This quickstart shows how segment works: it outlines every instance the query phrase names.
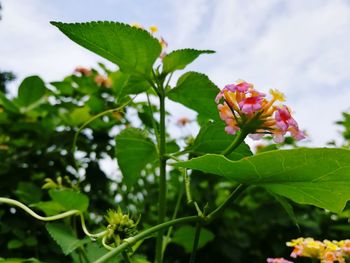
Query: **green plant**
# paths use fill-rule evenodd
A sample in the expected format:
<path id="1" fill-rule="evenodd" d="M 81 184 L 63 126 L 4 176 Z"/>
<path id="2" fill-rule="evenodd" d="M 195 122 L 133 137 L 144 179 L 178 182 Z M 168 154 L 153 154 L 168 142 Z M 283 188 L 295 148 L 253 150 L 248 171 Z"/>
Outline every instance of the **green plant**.
<path id="1" fill-rule="evenodd" d="M 0 138 L 1 156 L 4 161 L 0 170 L 2 174 L 29 174 L 36 182 L 19 183 L 13 195 L 45 213 L 43 218 L 19 202 L 7 197 L 1 198 L 0 202 L 19 207 L 41 221 L 54 221 L 63 219 L 64 223 L 48 223 L 45 228 L 65 253 L 75 262 L 92 262 L 120 261 L 119 254 L 127 262 L 148 262 L 141 254 L 151 255 L 149 251 L 155 247 L 154 260 L 158 263 L 162 262 L 172 243 L 179 244 L 190 254 L 189 261 L 195 263 L 198 248 L 213 240 L 219 219 L 226 223 L 226 227 L 239 228 L 243 219 L 242 207 L 259 207 L 256 197 L 272 202 L 261 189 L 265 189 L 275 197 L 293 219 L 294 213 L 287 199 L 299 204 L 313 205 L 337 213 L 341 213 L 350 197 L 349 151 L 343 149 L 309 148 L 268 151 L 254 155 L 243 141 L 250 134 L 257 138 L 270 133 L 279 144 L 288 131 L 296 140 L 304 137 L 286 106 L 274 106 L 275 101 L 284 101 L 283 95 L 277 91 L 271 91 L 272 99 L 268 100 L 250 84 L 242 81 L 227 86 L 221 91 L 203 73 L 185 72 L 177 81 L 175 88 L 170 85 L 174 72 L 183 69 L 202 54 L 214 53 L 208 50 L 181 49 L 166 54 L 166 41 L 156 38 L 155 27 L 149 32 L 141 28 L 113 22 L 98 22 L 69 24 L 53 22 L 64 34 L 77 43 L 116 64 L 120 68 L 113 73 L 102 65 L 103 75 L 94 70 L 77 68 L 78 75 L 72 75 L 59 82 L 53 82 L 49 89 L 39 77 L 33 76 L 23 80 L 16 99 L 11 100 L 0 92 L 2 134 Z M 196 138 L 173 139 L 167 128 L 167 99 L 177 102 L 197 112 L 200 131 Z M 115 192 L 111 193 L 113 180 L 104 178 L 98 162 L 106 156 L 116 156 L 122 176 L 121 191 L 117 194 L 123 202 L 114 202 Z M 106 209 L 124 207 L 106 215 L 107 225 L 98 224 Z M 7 245 L 10 249 L 28 244 L 20 237 Z M 8 179 L 0 188 L 2 194 L 15 183 Z M 131 116 L 134 109 L 142 124 L 138 128 Z M 44 179 L 47 192 L 43 193 L 36 185 Z M 85 236 L 102 241 L 102 248 Z M 90 233 L 86 222 L 97 229 L 96 233 Z M 141 101 L 134 102 L 137 94 L 145 94 Z M 155 245 L 147 238 L 157 236 Z M 11 215 L 7 215 L 3 223 L 10 222 Z M 18 133 L 23 133 L 27 136 L 17 139 Z M 242 206 L 233 203 L 240 198 Z M 76 222 L 73 215 L 78 215 L 80 220 Z M 2 231 L 8 236 L 10 230 Z M 152 103 L 156 97 L 158 103 Z M 27 195 L 31 191 L 36 195 Z M 235 209 L 228 209 L 235 204 Z M 127 209 L 133 210 L 126 214 Z"/>

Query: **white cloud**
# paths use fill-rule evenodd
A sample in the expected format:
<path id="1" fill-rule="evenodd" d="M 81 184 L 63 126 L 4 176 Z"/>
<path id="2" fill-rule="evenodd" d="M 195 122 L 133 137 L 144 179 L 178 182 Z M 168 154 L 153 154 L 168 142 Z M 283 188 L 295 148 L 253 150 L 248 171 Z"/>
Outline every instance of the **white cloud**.
<path id="1" fill-rule="evenodd" d="M 197 16 L 197 23 L 206 25 L 195 39 L 188 37 L 187 42 L 199 41 L 202 48 L 206 46 L 216 49 L 218 53 L 204 69 L 214 81 L 221 86 L 237 79 L 242 78 L 255 83 L 257 87 L 266 91 L 270 88 L 278 88 L 285 92 L 289 99 L 287 103 L 295 109 L 296 118 L 300 120 L 300 125 L 309 131 L 314 145 L 322 145 L 329 140 L 338 136 L 333 122 L 341 117 L 341 111 L 347 110 L 350 105 L 350 94 L 347 90 L 350 80 L 350 50 L 347 45 L 350 41 L 350 7 L 346 0 L 326 1 L 240 1 L 218 0 L 214 3 L 208 0 L 205 4 L 212 7 L 210 21 L 206 21 L 208 15 Z"/>
<path id="2" fill-rule="evenodd" d="M 78 65 L 91 66 L 95 66 L 97 61 L 102 61 L 99 57 L 85 50 L 71 41 L 48 22 L 58 15 L 55 10 L 44 1 L 34 0 L 17 0 L 15 1 L 4 1 L 3 6 L 3 19 L 0 23 L 1 40 L 0 53 L 2 70 L 11 70 L 18 76 L 18 80 L 11 85 L 11 92 L 15 93 L 15 88 L 22 79 L 27 76 L 36 74 L 42 77 L 47 81 L 57 80 L 68 74 Z"/>

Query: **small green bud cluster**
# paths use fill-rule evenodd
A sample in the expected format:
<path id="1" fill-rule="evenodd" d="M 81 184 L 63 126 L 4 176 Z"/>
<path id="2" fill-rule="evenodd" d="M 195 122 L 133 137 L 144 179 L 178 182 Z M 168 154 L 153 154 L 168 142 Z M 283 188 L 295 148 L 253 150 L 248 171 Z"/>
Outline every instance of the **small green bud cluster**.
<path id="1" fill-rule="evenodd" d="M 110 240 L 114 240 L 114 244 L 118 246 L 120 243 L 120 241 L 131 236 L 134 236 L 137 232 L 136 228 L 138 223 L 139 223 L 139 219 L 135 222 L 132 218 L 131 220 L 129 213 L 128 214 L 124 214 L 121 209 L 119 206 L 117 210 L 109 210 L 107 211 L 107 215 L 105 217 L 108 223 L 108 227 L 107 238 Z"/>
<path id="2" fill-rule="evenodd" d="M 42 185 L 42 189 L 65 189 L 69 188 L 74 190 L 79 191 L 79 189 L 78 185 L 72 182 L 68 176 L 64 176 L 63 178 L 60 176 L 58 176 L 55 182 L 53 179 L 49 178 L 45 178 L 44 181 L 45 182 L 43 186 Z"/>

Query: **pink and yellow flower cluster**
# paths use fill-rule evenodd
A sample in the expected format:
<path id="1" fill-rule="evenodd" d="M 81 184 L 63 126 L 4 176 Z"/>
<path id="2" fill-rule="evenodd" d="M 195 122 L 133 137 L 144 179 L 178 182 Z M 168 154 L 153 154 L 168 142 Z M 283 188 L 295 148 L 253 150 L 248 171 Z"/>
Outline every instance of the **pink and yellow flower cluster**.
<path id="1" fill-rule="evenodd" d="M 285 98 L 283 94 L 277 90 L 270 90 L 271 100 L 266 99 L 266 94 L 257 91 L 252 84 L 244 81 L 239 81 L 235 84 L 230 84 L 225 86 L 223 90 L 220 91 L 215 100 L 218 105 L 219 114 L 221 119 L 225 121 L 226 125 L 225 130 L 228 134 L 235 134 L 237 131 L 242 130 L 248 134 L 254 139 L 259 139 L 266 134 L 271 134 L 275 142 L 279 143 L 284 141 L 284 136 L 288 133 L 297 140 L 305 139 L 305 134 L 300 130 L 297 123 L 293 118 L 291 114 L 291 110 L 285 105 L 275 105 L 276 102 L 284 102 Z"/>
<path id="2" fill-rule="evenodd" d="M 345 263 L 346 259 L 350 259 L 350 240 L 333 241 L 325 240 L 323 242 L 316 240 L 312 238 L 298 238 L 286 243 L 288 247 L 293 247 L 293 250 L 290 256 L 294 258 L 301 257 L 306 257 L 320 260 L 321 263 L 335 263 L 333 262 Z"/>

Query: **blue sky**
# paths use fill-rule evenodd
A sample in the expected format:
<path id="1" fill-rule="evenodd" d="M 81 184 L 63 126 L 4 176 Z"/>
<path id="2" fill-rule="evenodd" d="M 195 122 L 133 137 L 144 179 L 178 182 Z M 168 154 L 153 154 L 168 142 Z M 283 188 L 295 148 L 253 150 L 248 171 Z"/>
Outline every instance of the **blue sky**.
<path id="1" fill-rule="evenodd" d="M 58 80 L 70 73 L 77 65 L 88 66 L 95 66 L 97 62 L 103 60 L 71 42 L 48 22 L 52 20 L 69 22 L 99 20 L 111 20 L 129 23 L 138 22 L 146 26 L 158 25 L 161 34 L 169 43 L 169 49 L 190 47 L 200 49 L 215 49 L 217 54 L 200 57 L 189 69 L 204 72 L 220 87 L 242 78 L 255 84 L 256 88 L 266 92 L 271 88 L 277 88 L 284 92 L 300 126 L 308 131 L 312 145 L 322 146 L 329 140 L 338 137 L 337 127 L 333 123 L 341 118 L 341 112 L 350 109 L 350 0 L 252 0 L 248 1 L 238 0 L 128 0 L 73 0 L 48 1 L 40 0 L 2 0 L 3 10 L 3 19 L 0 23 L 0 53 L 1 69 L 13 70 L 18 76 L 18 81 L 31 74 L 38 74 L 48 81 Z M 176 111 L 175 116 L 192 114 L 172 104 Z M 12 85 L 14 91 L 18 82 Z"/>

